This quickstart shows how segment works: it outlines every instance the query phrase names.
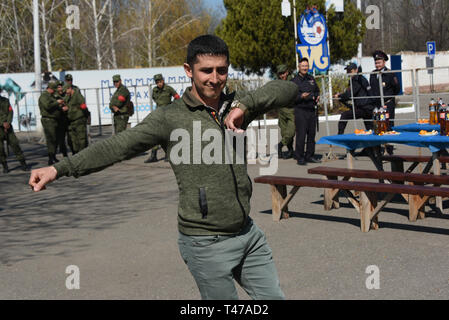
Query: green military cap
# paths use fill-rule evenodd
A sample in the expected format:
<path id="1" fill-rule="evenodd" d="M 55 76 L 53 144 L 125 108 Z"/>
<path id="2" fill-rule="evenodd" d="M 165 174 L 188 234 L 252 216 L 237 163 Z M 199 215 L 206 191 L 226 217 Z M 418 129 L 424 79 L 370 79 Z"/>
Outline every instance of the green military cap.
<path id="1" fill-rule="evenodd" d="M 48 82 L 47 88 L 49 88 L 55 90 L 56 90 L 58 85 L 56 81 L 52 81 Z"/>
<path id="2" fill-rule="evenodd" d="M 115 75 L 112 77 L 113 81 L 120 81 L 121 79 L 120 75 L 116 74 L 118 75 Z"/>
<path id="3" fill-rule="evenodd" d="M 288 67 L 285 65 L 279 65 L 277 68 L 277 72 L 278 74 L 285 73 L 287 70 L 288 72 Z"/>
<path id="4" fill-rule="evenodd" d="M 163 80 L 163 78 L 162 74 L 156 74 L 154 77 L 154 81 Z"/>
<path id="5" fill-rule="evenodd" d="M 57 85 L 60 86 L 64 86 L 64 82 L 59 80 L 58 82 L 57 80 Z"/>
<path id="6" fill-rule="evenodd" d="M 72 75 L 70 74 L 66 74 L 65 76 L 65 80 L 72 81 L 73 79 Z"/>
<path id="7" fill-rule="evenodd" d="M 68 84 L 65 84 L 63 87 L 63 91 L 65 91 L 69 88 L 72 88 L 72 85 Z"/>

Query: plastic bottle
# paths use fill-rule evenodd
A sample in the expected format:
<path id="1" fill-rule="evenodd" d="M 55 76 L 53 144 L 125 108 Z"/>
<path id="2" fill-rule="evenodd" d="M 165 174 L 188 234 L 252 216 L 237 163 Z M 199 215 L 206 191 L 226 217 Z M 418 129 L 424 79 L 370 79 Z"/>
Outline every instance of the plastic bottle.
<path id="1" fill-rule="evenodd" d="M 373 121 L 374 133 L 375 135 L 379 135 L 380 131 L 379 130 L 379 123 L 378 112 L 379 110 L 376 106 L 375 109 L 373 111 Z"/>
<path id="2" fill-rule="evenodd" d="M 441 105 L 438 112 L 439 116 L 440 134 L 440 135 L 445 136 L 447 135 L 446 126 L 447 113 L 446 108 L 443 108 L 443 105 Z"/>
<path id="3" fill-rule="evenodd" d="M 385 120 L 385 132 L 387 132 L 391 130 L 390 125 L 390 116 L 387 106 L 382 107 L 384 108 Z"/>
<path id="4" fill-rule="evenodd" d="M 437 112 L 438 114 L 438 109 L 436 101 L 432 98 L 429 104 L 429 124 L 432 125 L 436 125 L 438 122 L 438 117 Z"/>

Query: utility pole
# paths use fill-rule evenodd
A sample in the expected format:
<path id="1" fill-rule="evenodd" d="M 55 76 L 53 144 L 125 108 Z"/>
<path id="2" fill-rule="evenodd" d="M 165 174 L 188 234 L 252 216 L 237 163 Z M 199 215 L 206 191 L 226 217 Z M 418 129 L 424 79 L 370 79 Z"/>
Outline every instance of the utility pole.
<path id="1" fill-rule="evenodd" d="M 358 56 L 357 54 L 358 60 L 358 66 L 361 66 L 362 60 L 362 42 L 360 42 L 358 46 Z M 362 5 L 361 0 L 357 0 L 357 9 L 360 10 L 363 14 L 362 9 Z"/>
<path id="2" fill-rule="evenodd" d="M 39 34 L 39 13 L 38 0 L 33 0 L 33 18 L 34 40 L 34 53 L 35 75 L 35 87 L 34 102 L 39 98 L 42 87 L 41 65 L 40 41 Z M 39 133 L 42 133 L 43 130 L 40 119 L 40 112 L 39 108 L 35 108 L 36 124 L 36 128 Z"/>

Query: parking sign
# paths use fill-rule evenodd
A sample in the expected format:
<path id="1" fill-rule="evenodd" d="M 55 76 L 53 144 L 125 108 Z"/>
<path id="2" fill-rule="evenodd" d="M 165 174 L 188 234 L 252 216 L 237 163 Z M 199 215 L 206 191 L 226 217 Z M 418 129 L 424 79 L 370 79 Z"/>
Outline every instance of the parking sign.
<path id="1" fill-rule="evenodd" d="M 434 41 L 430 41 L 428 42 L 427 43 L 427 50 L 428 56 L 432 59 L 434 59 L 436 52 L 436 42 Z"/>

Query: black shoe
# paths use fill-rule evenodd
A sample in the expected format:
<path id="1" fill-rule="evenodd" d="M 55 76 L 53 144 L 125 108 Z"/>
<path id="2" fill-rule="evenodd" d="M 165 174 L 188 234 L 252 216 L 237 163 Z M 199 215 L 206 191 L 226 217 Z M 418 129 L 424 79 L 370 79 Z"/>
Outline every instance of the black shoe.
<path id="1" fill-rule="evenodd" d="M 303 166 L 307 165 L 306 164 L 306 163 L 305 159 L 301 159 L 297 161 L 297 164 Z"/>
<path id="2" fill-rule="evenodd" d="M 284 158 L 282 153 L 282 149 L 283 145 L 282 143 L 279 143 L 277 147 L 278 153 L 278 157 L 279 159 Z"/>
<path id="3" fill-rule="evenodd" d="M 286 160 L 294 158 L 293 157 L 293 151 L 289 151 L 291 150 L 288 151 L 283 154 L 283 159 L 287 159 Z"/>
<path id="4" fill-rule="evenodd" d="M 307 158 L 306 161 L 307 162 L 313 163 L 318 164 L 316 163 L 321 163 L 321 161 L 315 158 L 311 157 L 312 158 Z"/>
<path id="5" fill-rule="evenodd" d="M 50 166 L 54 164 L 53 158 L 52 160 L 51 157 L 48 161 L 48 165 Z"/>

